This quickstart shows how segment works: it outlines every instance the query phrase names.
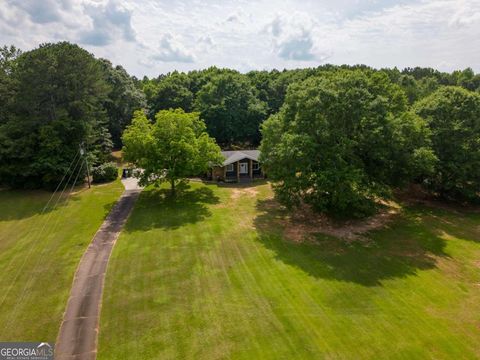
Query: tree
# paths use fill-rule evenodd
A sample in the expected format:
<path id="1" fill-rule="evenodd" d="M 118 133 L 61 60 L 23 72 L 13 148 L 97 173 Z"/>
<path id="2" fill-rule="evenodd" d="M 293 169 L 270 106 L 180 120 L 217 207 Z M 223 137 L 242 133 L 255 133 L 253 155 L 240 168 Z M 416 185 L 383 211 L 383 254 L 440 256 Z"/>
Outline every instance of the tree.
<path id="1" fill-rule="evenodd" d="M 265 119 L 266 113 L 266 107 L 264 103 L 257 99 L 254 93 L 254 89 L 250 83 L 243 75 L 236 73 L 223 73 L 215 76 L 205 85 L 201 89 L 198 93 L 195 103 L 195 109 L 200 112 L 202 119 L 205 120 L 209 134 L 215 138 L 218 142 L 224 145 L 229 145 L 236 142 L 249 142 L 253 144 L 258 144 L 260 140 L 259 124 Z"/>
<path id="2" fill-rule="evenodd" d="M 11 76 L 16 88 L 15 96 L 12 100 L 12 112 L 7 122 L 0 126 L 0 182 L 17 187 L 53 187 L 60 181 L 78 150 L 80 143 L 85 142 L 93 161 L 102 161 L 109 149 L 109 135 L 106 131 L 106 118 L 103 104 L 109 92 L 109 88 L 105 81 L 100 64 L 91 54 L 77 46 L 66 42 L 54 44 L 45 44 L 34 50 L 21 54 L 15 61 Z M 82 173 L 80 179 L 84 178 Z"/>
<path id="3" fill-rule="evenodd" d="M 213 165 L 220 164 L 223 160 L 218 146 L 213 139 L 209 137 L 205 130 L 205 125 L 199 118 L 199 113 L 187 113 L 180 109 L 174 110 L 162 110 L 155 115 L 155 123 L 151 124 L 143 112 L 139 111 L 135 112 L 131 125 L 127 127 L 122 138 L 124 145 L 123 150 L 125 159 L 143 171 L 139 175 L 141 185 L 153 184 L 157 186 L 164 182 L 170 182 L 172 192 L 174 195 L 176 183 L 185 179 L 189 176 L 195 176 L 205 172 Z"/>
<path id="4" fill-rule="evenodd" d="M 399 84 L 405 92 L 405 93 L 410 104 L 413 104 L 417 99 L 419 95 L 419 91 L 417 82 L 415 78 L 411 75 L 401 75 L 401 76 L 398 81 Z"/>
<path id="5" fill-rule="evenodd" d="M 434 176 L 429 177 L 429 186 L 443 197 L 460 200 L 478 200 L 480 185 L 480 94 L 457 87 L 443 87 L 415 105 L 415 112 L 426 120 L 431 130 L 432 147 L 439 160 Z"/>
<path id="6" fill-rule="evenodd" d="M 355 216 L 368 215 L 374 208 L 374 201 L 377 197 L 388 195 L 392 186 L 400 186 L 421 175 L 431 168 L 435 158 L 428 146 L 428 129 L 422 119 L 406 111 L 407 103 L 403 91 L 391 82 L 386 74 L 377 72 L 341 70 L 308 79 L 290 86 L 284 104 L 279 113 L 270 117 L 262 126 L 261 160 L 266 171 L 274 182 L 274 190 L 279 200 L 287 206 L 295 206 L 305 202 L 317 210 Z"/>
<path id="7" fill-rule="evenodd" d="M 172 109 L 180 108 L 187 112 L 191 112 L 193 105 L 193 93 L 189 90 L 190 80 L 186 74 L 175 72 L 173 72 L 159 81 L 156 85 L 152 97 L 150 112 L 153 117 L 158 111 Z"/>
<path id="8" fill-rule="evenodd" d="M 15 95 L 16 87 L 11 75 L 15 65 L 15 60 L 22 52 L 14 46 L 12 45 L 9 47 L 5 46 L 0 49 L 0 120 L 0 124 L 7 122 L 8 118 L 11 113 L 11 105 Z"/>
<path id="9" fill-rule="evenodd" d="M 108 128 L 114 144 L 117 148 L 121 147 L 121 136 L 123 131 L 130 121 L 134 111 L 146 108 L 146 99 L 144 94 L 140 89 L 136 87 L 133 80 L 122 66 L 113 67 L 109 60 L 101 60 L 105 73 L 106 81 L 110 86 L 110 91 L 104 106 L 106 110 L 108 119 Z"/>

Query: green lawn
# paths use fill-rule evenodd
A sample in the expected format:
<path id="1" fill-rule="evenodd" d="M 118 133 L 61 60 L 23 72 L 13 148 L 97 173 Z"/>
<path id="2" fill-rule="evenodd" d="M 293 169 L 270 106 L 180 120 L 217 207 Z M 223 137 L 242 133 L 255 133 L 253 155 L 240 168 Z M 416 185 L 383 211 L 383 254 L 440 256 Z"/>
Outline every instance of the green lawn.
<path id="1" fill-rule="evenodd" d="M 122 192 L 123 187 L 119 181 L 107 185 L 95 186 L 90 190 L 82 190 L 68 197 L 64 196 L 58 203 L 58 208 L 52 211 L 50 206 L 42 215 L 42 210 L 52 193 L 41 191 L 0 191 L 0 310 L 0 341 L 55 341 L 66 305 L 74 274 L 80 259 L 83 253 L 111 207 Z"/>
<path id="2" fill-rule="evenodd" d="M 268 185 L 245 188 L 207 186 L 198 183 L 176 200 L 164 198 L 162 193 L 151 189 L 144 191 L 115 247 L 107 275 L 100 328 L 99 359 L 293 359 L 352 358 L 455 359 L 480 357 L 480 213 L 465 213 L 421 207 L 406 208 L 400 218 L 386 228 L 370 233 L 367 241 L 349 246 L 337 239 L 319 235 L 316 243 L 295 243 L 282 238 L 281 218 L 286 215 L 269 201 L 271 191 Z"/>

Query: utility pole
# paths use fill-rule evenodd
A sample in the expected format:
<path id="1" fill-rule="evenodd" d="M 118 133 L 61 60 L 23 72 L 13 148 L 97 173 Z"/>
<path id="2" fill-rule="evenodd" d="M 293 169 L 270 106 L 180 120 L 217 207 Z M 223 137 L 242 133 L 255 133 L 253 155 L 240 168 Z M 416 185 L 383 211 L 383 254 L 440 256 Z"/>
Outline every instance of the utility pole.
<path id="1" fill-rule="evenodd" d="M 87 173 L 87 179 L 89 190 L 91 187 L 90 176 L 88 163 L 86 153 L 83 146 L 84 146 L 83 142 L 81 145 L 80 143 L 80 152 L 81 156 L 83 156 L 85 162 Z"/>

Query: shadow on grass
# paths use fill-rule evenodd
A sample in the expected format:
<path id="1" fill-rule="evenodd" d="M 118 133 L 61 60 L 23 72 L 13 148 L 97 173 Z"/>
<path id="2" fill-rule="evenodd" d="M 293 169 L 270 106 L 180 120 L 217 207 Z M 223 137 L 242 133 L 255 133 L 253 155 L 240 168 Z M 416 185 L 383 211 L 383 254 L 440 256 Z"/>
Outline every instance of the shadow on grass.
<path id="1" fill-rule="evenodd" d="M 209 187 L 203 187 L 191 189 L 187 186 L 178 190 L 174 197 L 168 189 L 147 189 L 142 192 L 129 221 L 127 223 L 125 229 L 130 232 L 137 231 L 142 231 L 156 228 L 173 229 L 181 227 L 182 225 L 195 223 L 203 220 L 212 215 L 207 206 L 209 204 L 215 204 L 219 203 L 219 199 Z"/>
<path id="2" fill-rule="evenodd" d="M 217 187 L 224 188 L 253 188 L 258 186 L 267 184 L 269 180 L 265 179 L 259 179 L 254 179 L 253 181 L 239 182 L 228 182 L 206 181 L 201 181 L 202 183 L 207 184 L 216 185 Z"/>
<path id="3" fill-rule="evenodd" d="M 60 209 L 65 206 L 68 202 L 80 200 L 78 194 L 69 195 L 69 191 L 62 194 L 61 191 L 55 194 L 44 190 L 32 190 L 4 189 L 0 191 L 0 202 L 1 206 L 0 217 L 0 221 L 20 220 L 32 217 L 33 216 L 43 214 L 47 214 L 52 211 Z"/>
<path id="4" fill-rule="evenodd" d="M 356 283 L 365 286 L 380 286 L 382 281 L 397 278 L 403 278 L 416 275 L 419 270 L 425 270 L 435 268 L 438 257 L 448 256 L 444 251 L 446 243 L 440 236 L 436 228 L 424 223 L 421 212 L 406 213 L 390 227 L 370 233 L 365 235 L 367 239 L 360 239 L 349 243 L 341 239 L 321 234 L 315 234 L 315 241 L 296 243 L 283 237 L 282 220 L 287 214 L 285 210 L 277 206 L 270 200 L 257 201 L 257 209 L 259 214 L 255 220 L 255 225 L 259 235 L 259 239 L 266 247 L 274 252 L 277 259 L 285 263 L 298 268 L 316 278 L 330 279 Z"/>

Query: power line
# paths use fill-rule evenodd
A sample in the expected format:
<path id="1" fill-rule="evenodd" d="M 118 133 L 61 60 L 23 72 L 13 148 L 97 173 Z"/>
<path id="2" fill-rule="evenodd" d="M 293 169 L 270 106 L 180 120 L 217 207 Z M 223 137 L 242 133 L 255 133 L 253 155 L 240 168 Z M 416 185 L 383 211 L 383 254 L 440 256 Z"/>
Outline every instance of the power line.
<path id="1" fill-rule="evenodd" d="M 44 221 L 42 226 L 39 232 L 38 231 L 37 239 L 39 239 L 46 227 L 51 218 L 52 214 L 64 192 L 74 173 L 80 159 L 78 150 L 77 151 L 68 168 L 53 193 L 50 197 L 47 203 L 42 210 L 39 216 L 39 220 L 42 221 L 41 216 L 44 214 L 52 200 L 54 198 L 67 175 L 70 171 L 69 179 L 66 181 L 62 191 L 58 197 L 46 220 Z M 10 292 L 12 288 L 22 271 L 30 256 L 32 252 L 35 247 L 30 245 L 30 250 L 27 256 L 25 256 L 24 261 L 17 272 L 13 280 L 0 303 L 2 306 Z M 32 224 L 26 234 L 25 238 L 29 237 L 33 231 L 32 230 L 40 224 Z M 72 166 L 75 161 L 74 169 L 70 172 Z M 14 261 L 13 257 L 9 265 Z"/>
<path id="2" fill-rule="evenodd" d="M 22 292 L 17 299 L 16 305 L 12 311 L 11 309 L 7 322 L 13 319 L 16 312 L 17 306 L 20 305 L 25 296 L 26 291 L 33 280 L 36 280 L 32 277 L 30 277 L 24 286 Z M 80 161 L 80 167 L 76 173 L 75 181 L 73 181 L 63 204 L 63 207 L 67 205 L 70 199 L 73 189 L 77 182 L 80 174 L 82 172 L 84 164 Z M 45 237 L 49 236 L 49 235 L 54 233 L 60 220 L 60 216 L 59 215 L 50 230 L 45 235 Z M 37 256 L 37 260 L 33 268 L 33 273 L 37 269 L 43 256 Z M 74 170 L 69 178 L 69 181 L 67 181 L 61 195 L 60 195 L 59 199 L 62 197 L 63 193 L 72 177 L 75 172 Z M 40 254 L 44 254 L 45 250 L 52 248 L 45 246 Z M 58 243 L 56 242 L 50 245 L 55 245 Z"/>
<path id="3" fill-rule="evenodd" d="M 90 176 L 89 167 L 87 159 L 86 152 L 84 148 L 84 143 L 83 143 L 81 144 L 80 145 L 80 153 L 84 158 L 84 160 L 86 165 L 87 177 L 88 187 L 91 188 Z"/>

